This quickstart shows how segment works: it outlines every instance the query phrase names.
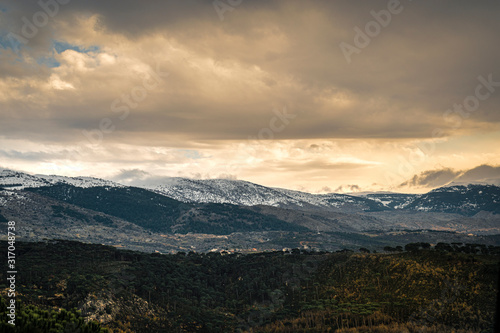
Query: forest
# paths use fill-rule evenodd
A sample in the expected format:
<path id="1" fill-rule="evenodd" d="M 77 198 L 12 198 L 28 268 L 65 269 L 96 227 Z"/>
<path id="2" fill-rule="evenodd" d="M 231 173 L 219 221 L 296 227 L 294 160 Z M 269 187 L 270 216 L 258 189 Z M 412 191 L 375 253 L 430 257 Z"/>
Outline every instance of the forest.
<path id="1" fill-rule="evenodd" d="M 120 218 L 131 222 L 150 231 L 167 233 L 172 232 L 183 234 L 190 232 L 226 235 L 239 231 L 253 231 L 270 230 L 306 232 L 310 230 L 305 227 L 288 223 L 273 216 L 260 214 L 248 208 L 236 205 L 208 203 L 203 204 L 185 203 L 141 188 L 131 187 L 126 188 L 114 187 L 109 188 L 105 187 L 80 188 L 75 186 L 58 184 L 57 185 L 26 189 L 27 191 L 36 193 L 64 202 Z M 82 221 L 88 222 L 88 217 L 70 208 L 52 204 L 53 217 L 69 217 Z M 103 224 L 108 226 L 112 224 L 109 219 Z M 102 218 L 98 218 L 97 222 L 102 223 Z"/>
<path id="2" fill-rule="evenodd" d="M 385 248 L 383 252 L 376 253 L 364 248 L 354 251 L 346 249 L 335 253 L 294 250 L 246 254 L 221 252 L 164 254 L 134 252 L 107 246 L 63 240 L 47 240 L 39 243 L 17 242 L 16 248 L 18 276 L 16 290 L 17 314 L 15 328 L 7 323 L 7 296 L 6 267 L 1 273 L 0 332 L 453 332 L 493 332 L 498 284 L 500 248 L 478 244 L 446 243 L 435 244 L 417 243 Z M 7 242 L 0 242 L 2 252 L 7 250 Z"/>

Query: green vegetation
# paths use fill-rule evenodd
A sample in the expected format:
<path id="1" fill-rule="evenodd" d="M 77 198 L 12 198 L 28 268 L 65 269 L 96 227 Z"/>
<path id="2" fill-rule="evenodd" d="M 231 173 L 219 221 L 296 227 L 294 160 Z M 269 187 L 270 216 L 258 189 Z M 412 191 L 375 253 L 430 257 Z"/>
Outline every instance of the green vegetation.
<path id="1" fill-rule="evenodd" d="M 16 309 L 15 327 L 5 321 L 9 312 L 5 301 L 2 297 L 0 300 L 0 316 L 2 319 L 0 322 L 0 332 L 11 333 L 46 333 L 44 332 L 57 333 L 69 332 L 76 333 L 106 333 L 110 331 L 102 327 L 98 322 L 85 323 L 84 319 L 81 317 L 80 312 L 74 309 L 68 311 L 64 309 L 44 309 L 34 305 L 22 306 Z"/>
<path id="2" fill-rule="evenodd" d="M 8 222 L 8 219 L 6 218 L 0 213 L 0 223 L 7 222 Z"/>
<path id="3" fill-rule="evenodd" d="M 69 208 L 56 205 L 52 205 L 51 207 L 53 212 L 53 216 L 55 217 L 59 217 L 63 218 L 64 216 L 71 217 L 78 220 L 84 221 L 88 221 L 88 220 L 85 214 L 79 213 L 79 212 Z"/>
<path id="4" fill-rule="evenodd" d="M 76 187 L 69 185 L 56 185 L 52 186 L 28 189 L 26 190 L 34 192 L 75 205 L 101 212 L 127 220 L 148 229 L 156 231 L 167 231 L 172 223 L 172 216 L 178 215 L 183 208 L 183 204 L 175 200 L 159 195 L 153 193 L 144 189 L 134 188 L 99 187 L 83 188 Z"/>
<path id="5" fill-rule="evenodd" d="M 481 211 L 488 211 L 496 214 L 500 214 L 500 206 L 497 201 L 492 199 L 500 197 L 500 187 L 492 185 L 469 185 L 467 186 L 456 186 L 453 188 L 446 188 L 429 192 L 423 195 L 411 203 L 407 208 L 412 209 L 418 209 L 418 206 L 425 205 L 430 202 L 434 202 L 434 206 L 432 207 L 432 211 L 440 211 L 450 213 L 456 213 L 471 217 Z"/>
<path id="6" fill-rule="evenodd" d="M 109 226 L 113 225 L 113 221 L 108 217 L 99 215 L 94 215 L 93 218 L 95 221 L 101 223 L 102 225 Z"/>
<path id="7" fill-rule="evenodd" d="M 254 231 L 273 231 L 271 230 L 306 232 L 310 230 L 302 226 L 291 224 L 274 217 L 261 214 L 241 206 L 226 204 L 187 204 L 141 188 L 127 187 L 101 187 L 81 188 L 69 185 L 59 184 L 51 186 L 25 189 L 28 191 L 37 193 L 60 201 L 120 218 L 140 226 L 151 231 L 165 233 L 173 232 L 185 234 L 191 232 L 196 233 L 229 234 L 233 232 Z M 58 217 L 68 216 L 80 220 L 89 221 L 87 217 L 73 209 L 63 207 L 59 205 L 52 205 L 53 216 Z M 94 220 L 102 223 L 102 218 L 94 216 Z M 104 223 L 109 226 L 112 221 L 108 218 Z"/>
<path id="8" fill-rule="evenodd" d="M 98 321 L 112 332 L 397 332 L 466 332 L 492 332 L 498 272 L 499 249 L 475 244 L 451 244 L 432 247 L 426 243 L 416 243 L 388 253 L 376 253 L 344 251 L 335 253 L 307 252 L 295 249 L 289 252 L 270 252 L 247 255 L 225 253 L 180 253 L 171 255 L 151 254 L 119 250 L 112 247 L 67 241 L 49 241 L 40 243 L 17 243 L 18 301 L 27 306 L 20 309 L 19 321 L 32 322 L 41 317 L 46 318 L 41 323 L 59 329 L 70 323 L 83 327 L 82 317 Z M 96 323 L 88 324 L 88 332 L 100 332 Z M 60 310 L 78 308 L 81 312 Z M 1 281 L 6 281 L 4 274 L 2 269 Z M 0 248 L 7 247 L 4 241 Z M 0 312 L 6 311 L 3 304 Z"/>

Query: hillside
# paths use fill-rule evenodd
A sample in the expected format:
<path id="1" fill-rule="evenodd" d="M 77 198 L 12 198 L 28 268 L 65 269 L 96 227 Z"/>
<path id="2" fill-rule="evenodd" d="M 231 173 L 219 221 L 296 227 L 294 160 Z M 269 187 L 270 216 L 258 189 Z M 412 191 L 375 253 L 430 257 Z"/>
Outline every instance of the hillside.
<path id="1" fill-rule="evenodd" d="M 427 211 L 455 213 L 467 216 L 472 216 L 482 211 L 488 211 L 496 214 L 500 214 L 500 187 L 492 185 L 469 185 L 465 186 L 454 186 L 438 188 L 420 196 L 406 206 L 409 209 L 420 211 Z"/>
<path id="2" fill-rule="evenodd" d="M 228 249 L 240 251 L 274 250 L 289 247 L 312 247 L 319 250 L 337 250 L 344 247 L 353 248 L 365 247 L 376 249 L 402 241 L 424 240 L 432 243 L 443 242 L 456 242 L 498 244 L 495 235 L 500 235 L 499 186 L 475 185 L 441 188 L 422 195 L 387 193 L 369 193 L 356 196 L 337 194 L 316 194 L 266 187 L 242 181 L 226 180 L 191 180 L 176 178 L 154 190 L 146 188 L 130 187 L 94 178 L 47 176 L 34 176 L 7 170 L 0 172 L 0 221 L 13 220 L 23 223 L 19 236 L 26 240 L 41 240 L 45 238 L 69 239 L 118 246 L 146 252 L 157 251 L 165 253 L 187 249 L 201 251 Z"/>
<path id="3" fill-rule="evenodd" d="M 333 193 L 325 194 L 315 194 L 279 188 L 272 188 L 240 180 L 216 179 L 199 180 L 173 177 L 158 184 L 144 184 L 141 188 L 184 203 L 213 203 L 230 204 L 240 206 L 268 206 L 288 209 L 303 210 L 316 210 L 349 213 L 377 212 L 382 211 L 417 211 L 451 213 L 467 216 L 472 216 L 482 211 L 500 214 L 500 187 L 492 185 L 474 185 L 441 187 L 424 194 L 380 193 L 369 193 L 361 195 L 350 195 Z M 73 177 L 33 175 L 5 169 L 0 172 L 0 187 L 12 190 L 17 190 L 64 185 L 68 185 L 80 188 L 104 187 L 109 188 L 125 188 L 126 186 L 106 180 L 88 177 Z"/>
<path id="4" fill-rule="evenodd" d="M 347 212 L 370 210 L 383 210 L 387 208 L 377 202 L 369 199 L 340 194 L 316 194 L 277 188 L 271 188 L 248 182 L 237 180 L 217 179 L 197 180 L 182 178 L 171 178 L 169 181 L 159 185 L 146 186 L 156 192 L 184 202 L 211 203 L 227 203 L 248 206 L 263 205 L 283 208 L 300 209 L 325 209 L 338 211 L 341 210 Z"/>
<path id="5" fill-rule="evenodd" d="M 119 250 L 112 247 L 64 241 L 47 241 L 38 243 L 17 243 L 18 271 L 28 273 L 18 275 L 18 299 L 24 304 L 32 304 L 38 312 L 59 308 L 80 310 L 82 316 L 116 332 L 288 332 L 325 331 L 329 328 L 345 332 L 363 332 L 379 330 L 385 332 L 450 332 L 492 332 L 498 271 L 498 248 L 459 244 L 455 245 L 443 244 L 433 249 L 423 250 L 420 243 L 406 246 L 409 252 L 397 252 L 390 254 L 366 254 L 348 252 L 328 253 L 302 252 L 298 250 L 263 253 L 249 255 L 216 253 L 207 254 L 181 253 L 174 255 L 150 254 Z M 3 269 L 0 273 L 1 282 L 6 280 Z M 6 249 L 6 243 L 1 243 L 1 248 Z M 0 304 L 0 312 L 6 308 Z M 34 319 L 28 315 L 26 321 Z"/>
<path id="6" fill-rule="evenodd" d="M 27 191 L 33 192 L 75 205 L 117 217 L 135 224 L 145 229 L 157 232 L 170 233 L 174 232 L 179 233 L 197 232 L 205 233 L 209 231 L 213 234 L 226 234 L 238 231 L 282 230 L 287 231 L 306 231 L 306 228 L 294 225 L 270 216 L 265 216 L 243 207 L 225 204 L 204 204 L 200 205 L 186 204 L 141 188 L 127 187 L 96 187 L 82 188 L 69 185 L 54 185 L 27 189 Z"/>
<path id="7" fill-rule="evenodd" d="M 15 190 L 21 190 L 27 188 L 31 188 L 61 184 L 66 184 L 84 188 L 98 186 L 108 186 L 119 187 L 123 185 L 107 180 L 90 177 L 69 177 L 54 175 L 32 175 L 25 173 L 7 169 L 0 169 L 0 187 Z"/>

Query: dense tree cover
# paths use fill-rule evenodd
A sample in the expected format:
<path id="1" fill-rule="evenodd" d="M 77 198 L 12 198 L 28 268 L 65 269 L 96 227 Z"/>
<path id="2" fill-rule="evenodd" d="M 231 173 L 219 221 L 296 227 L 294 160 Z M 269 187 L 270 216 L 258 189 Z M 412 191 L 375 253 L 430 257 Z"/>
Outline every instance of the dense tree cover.
<path id="1" fill-rule="evenodd" d="M 12 325 L 5 320 L 9 312 L 6 301 L 3 297 L 0 297 L 0 333 L 43 333 L 47 332 L 54 333 L 106 333 L 110 330 L 101 327 L 100 323 L 94 322 L 85 323 L 84 319 L 81 317 L 80 312 L 75 309 L 68 310 L 62 309 L 46 309 L 33 305 L 23 306 L 25 305 L 17 305 L 15 321 L 15 325 Z"/>
<path id="2" fill-rule="evenodd" d="M 49 311 L 57 322 L 57 308 L 80 309 L 83 317 L 101 321 L 102 325 L 115 332 L 325 332 L 439 332 L 457 330 L 492 332 L 499 254 L 476 252 L 443 251 L 417 242 L 419 248 L 406 252 L 374 253 L 345 251 L 336 253 L 310 252 L 299 250 L 260 253 L 248 255 L 223 253 L 200 254 L 192 252 L 172 255 L 150 254 L 119 250 L 112 247 L 67 241 L 49 241 L 40 243 L 17 243 L 18 300 L 38 311 Z M 467 245 L 448 245 L 457 250 Z M 65 317 L 78 318 L 78 313 L 67 311 L 73 314 Z M 2 249 L 6 249 L 6 243 L 0 243 Z"/>
<path id="3" fill-rule="evenodd" d="M 442 188 L 427 193 L 420 196 L 410 203 L 406 208 L 417 210 L 421 207 L 433 203 L 430 211 L 436 211 L 450 213 L 456 213 L 468 216 L 472 216 L 482 211 L 492 212 L 496 214 L 500 214 L 500 206 L 497 201 L 491 199 L 500 197 L 500 187 L 492 185 L 471 185 L 465 186 L 455 186 L 446 188 Z"/>
<path id="4" fill-rule="evenodd" d="M 376 327 L 385 327 L 383 331 L 391 325 L 397 324 L 393 331 L 428 332 L 441 332 L 461 329 L 468 332 L 481 331 L 493 331 L 492 320 L 495 309 L 496 279 L 498 273 L 497 258 L 457 254 L 444 254 L 438 255 L 433 251 L 422 251 L 391 255 L 369 255 L 353 254 L 343 263 L 329 262 L 317 272 L 316 288 L 306 289 L 303 299 L 296 299 L 292 302 L 300 308 L 300 315 L 290 319 L 276 321 L 257 331 L 268 332 L 301 332 L 310 329 L 327 330 L 328 327 L 343 328 L 358 328 L 352 332 L 370 331 Z"/>
<path id="5" fill-rule="evenodd" d="M 62 217 L 66 216 L 74 218 L 78 220 L 84 221 L 88 221 L 87 216 L 74 210 L 67 207 L 64 207 L 56 205 L 52 205 L 51 207 L 53 211 L 53 216 L 56 217 Z"/>
<path id="6" fill-rule="evenodd" d="M 96 211 L 98 211 L 130 221 L 139 225 L 145 228 L 157 231 L 168 231 L 173 221 L 172 216 L 177 216 L 184 209 L 184 205 L 180 202 L 160 195 L 156 195 L 150 191 L 144 189 L 136 188 L 100 187 L 82 188 L 64 184 L 58 184 L 58 185 L 26 189 L 29 191 L 35 192 L 55 199 Z"/>
<path id="7" fill-rule="evenodd" d="M 145 189 L 132 187 L 98 187 L 82 188 L 64 184 L 27 189 L 25 190 L 33 192 L 74 205 L 100 212 L 123 219 L 155 232 L 197 233 L 226 234 L 239 231 L 268 231 L 272 230 L 287 231 L 310 231 L 309 229 L 283 221 L 273 216 L 264 215 L 242 206 L 226 204 L 202 204 L 184 203 L 153 192 Z M 61 217 L 68 216 L 85 222 L 89 220 L 85 215 L 69 208 L 58 205 L 52 205 L 53 217 Z M 102 218 L 97 215 L 93 218 L 98 222 L 102 222 Z M 111 220 L 107 219 L 104 223 L 109 226 Z"/>
<path id="8" fill-rule="evenodd" d="M 8 222 L 8 219 L 4 217 L 1 213 L 0 211 L 0 223 L 7 222 Z"/>
<path id="9" fill-rule="evenodd" d="M 423 250 L 427 250 L 432 248 L 436 251 L 441 252 L 459 253 L 476 254 L 500 254 L 500 247 L 496 246 L 480 244 L 462 243 L 439 243 L 432 247 L 430 243 L 419 242 L 417 243 L 410 243 L 405 246 L 405 250 L 412 252 Z M 392 252 L 395 251 L 402 251 L 401 247 L 392 248 L 390 247 L 384 247 L 384 251 Z"/>

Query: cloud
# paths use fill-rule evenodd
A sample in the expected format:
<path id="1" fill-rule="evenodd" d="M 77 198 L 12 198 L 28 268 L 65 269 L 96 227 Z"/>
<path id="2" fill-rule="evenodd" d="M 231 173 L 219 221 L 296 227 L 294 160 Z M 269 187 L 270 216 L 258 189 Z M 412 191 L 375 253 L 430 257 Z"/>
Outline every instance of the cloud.
<path id="1" fill-rule="evenodd" d="M 111 180 L 130 186 L 156 186 L 156 185 L 169 183 L 173 177 L 168 177 L 150 174 L 150 173 L 143 170 L 137 169 L 124 169 L 115 175 L 111 177 Z"/>
<path id="2" fill-rule="evenodd" d="M 494 2 L 479 6 L 463 1 L 443 4 L 411 3 L 364 49 L 348 66 L 338 45 L 341 41 L 353 43 L 354 26 L 362 26 L 371 19 L 370 11 L 386 9 L 387 1 L 374 1 L 367 4 L 354 4 L 320 1 L 313 5 L 298 1 L 272 2 L 257 1 L 240 5 L 221 22 L 211 3 L 205 1 L 159 2 L 150 3 L 86 1 L 61 6 L 59 11 L 20 54 L 21 61 L 15 62 L 11 53 L 2 54 L 11 63 L 0 83 L 5 88 L 2 115 L 5 119 L 0 130 L 8 136 L 26 135 L 42 141 L 49 130 L 53 140 L 75 141 L 81 137 L 81 129 L 93 126 L 103 118 L 117 116 L 110 111 L 112 102 L 141 83 L 138 75 L 160 64 L 170 77 L 131 112 L 131 116 L 117 127 L 115 136 L 107 136 L 109 141 L 134 140 L 139 135 L 157 142 L 187 137 L 193 140 L 243 140 L 269 126 L 273 107 L 286 105 L 298 117 L 282 131 L 274 133 L 277 139 L 346 138 L 430 138 L 433 128 L 443 125 L 442 112 L 474 92 L 478 76 L 493 73 L 493 78 L 500 78 L 496 60 L 500 54 L 500 46 L 493 44 L 495 27 L 500 27 L 495 14 L 500 6 Z M 498 113 L 499 97 L 481 103 L 481 109 L 464 122 L 461 129 L 484 128 L 500 120 Z M 23 17 L 30 17 L 41 9 L 37 3 L 16 3 L 8 8 L 10 30 L 20 32 Z M 61 65 L 50 69 L 43 65 L 37 66 L 36 61 L 42 54 L 51 56 Z M 20 116 L 24 124 L 43 122 L 44 126 L 22 133 L 11 129 L 20 126 Z M 24 77 L 28 63 L 41 72 L 36 76 Z M 72 45 L 59 54 L 60 45 Z M 462 24 L 466 16 L 470 24 L 466 29 Z M 429 22 L 422 26 L 423 16 Z M 450 133 L 455 130 L 445 123 Z M 415 54 L 414 49 L 425 49 Z"/>
<path id="3" fill-rule="evenodd" d="M 128 170 L 123 169 L 111 179 L 117 182 L 132 183 L 143 180 L 144 179 L 151 176 L 149 173 L 139 169 L 132 169 Z"/>
<path id="4" fill-rule="evenodd" d="M 347 193 L 358 192 L 361 190 L 360 186 L 356 185 L 342 185 L 338 187 L 332 192 L 339 193 Z"/>
<path id="5" fill-rule="evenodd" d="M 500 166 L 481 165 L 471 169 L 459 171 L 448 168 L 437 170 L 429 170 L 422 172 L 418 175 L 414 175 L 411 179 L 400 184 L 400 187 L 410 187 L 433 188 L 453 184 L 471 184 L 478 183 L 500 185 Z"/>
<path id="6" fill-rule="evenodd" d="M 239 179 L 237 177 L 237 175 L 229 174 L 225 173 L 221 173 L 223 174 L 220 174 L 216 177 L 214 178 L 220 179 L 235 180 Z"/>
<path id="7" fill-rule="evenodd" d="M 287 160 L 279 162 L 274 162 L 274 167 L 279 170 L 294 171 L 301 171 L 324 170 L 337 170 L 356 169 L 365 168 L 373 166 L 373 163 L 366 161 L 356 161 L 350 162 L 334 161 L 330 161 L 323 159 L 319 159 L 315 161 L 291 161 Z M 267 164 L 273 164 L 270 160 Z"/>
<path id="8" fill-rule="evenodd" d="M 421 172 L 419 175 L 415 175 L 409 180 L 401 184 L 400 187 L 406 187 L 404 186 L 413 187 L 437 187 L 445 185 L 456 179 L 457 176 L 462 173 L 459 171 L 455 171 L 449 168 L 438 170 L 429 170 Z"/>
<path id="9" fill-rule="evenodd" d="M 500 185 L 500 166 L 482 165 L 475 168 L 468 170 L 464 172 L 458 177 L 453 182 L 460 183 L 486 183 L 491 184 Z"/>
<path id="10" fill-rule="evenodd" d="M 333 192 L 331 188 L 327 186 L 326 186 L 322 188 L 321 188 L 319 192 L 322 193 L 329 193 Z"/>
<path id="11" fill-rule="evenodd" d="M 134 168 L 136 169 L 123 169 L 118 173 L 109 178 L 116 182 L 132 186 L 153 186 L 161 184 L 167 184 L 173 181 L 177 177 L 168 176 L 156 175 L 140 169 Z M 216 175 L 212 175 L 208 173 L 192 172 L 187 174 L 185 173 L 177 175 L 184 178 L 199 179 L 220 179 L 237 180 L 237 176 L 233 174 L 225 173 L 221 173 Z"/>
<path id="12" fill-rule="evenodd" d="M 445 183 L 452 174 L 417 174 L 436 165 L 451 165 L 464 170 L 483 163 L 499 163 L 498 138 L 500 89 L 481 102 L 477 110 L 462 118 L 459 125 L 444 118 L 445 112 L 475 93 L 480 75 L 500 82 L 500 44 L 493 43 L 500 28 L 498 1 L 471 2 L 466 0 L 434 2 L 402 2 L 403 12 L 391 17 L 391 22 L 347 63 L 339 46 L 341 42 L 354 43 L 355 27 L 361 28 L 374 19 L 370 12 L 387 9 L 387 1 L 354 2 L 321 0 L 311 3 L 298 0 L 282 1 L 244 1 L 220 19 L 211 1 L 198 0 L 141 2 L 139 1 L 73 1 L 61 6 L 25 45 L 12 45 L 9 33 L 22 34 L 23 24 L 42 9 L 37 1 L 9 2 L 0 18 L 0 143 L 17 144 L 1 157 L 14 166 L 39 172 L 49 170 L 111 175 L 116 170 L 139 170 L 164 176 L 236 177 L 277 186 L 302 186 L 316 189 L 354 183 L 364 188 L 375 182 L 383 183 L 386 168 L 398 173 L 399 157 L 431 139 L 434 129 L 441 129 L 446 137 L 433 155 L 400 178 L 418 175 L 407 183 L 411 188 Z M 150 77 L 167 72 L 153 86 Z M 470 143 L 467 149 L 460 139 L 466 137 Z M 284 109 L 295 117 L 288 118 L 282 114 Z M 102 131 L 103 123 L 113 130 Z M 68 151 L 78 153 L 67 159 Z M 145 89 L 145 79 L 151 89 Z"/>

